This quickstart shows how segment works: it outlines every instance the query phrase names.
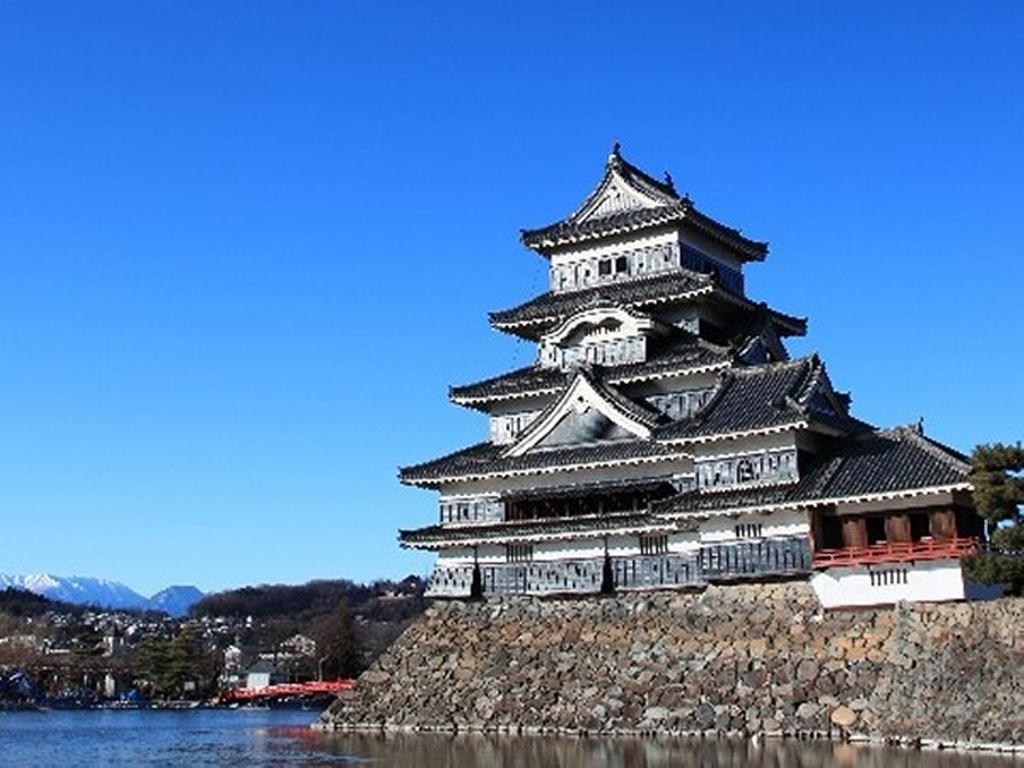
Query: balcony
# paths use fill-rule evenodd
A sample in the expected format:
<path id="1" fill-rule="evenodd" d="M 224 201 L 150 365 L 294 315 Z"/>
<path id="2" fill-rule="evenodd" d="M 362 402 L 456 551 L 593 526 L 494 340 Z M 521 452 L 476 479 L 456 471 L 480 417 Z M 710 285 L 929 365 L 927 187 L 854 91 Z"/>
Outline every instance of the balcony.
<path id="1" fill-rule="evenodd" d="M 974 538 L 955 537 L 941 540 L 930 539 L 906 542 L 885 542 L 862 547 L 848 547 L 817 550 L 813 557 L 813 568 L 818 569 L 836 567 L 935 560 L 941 559 L 958 558 L 975 553 L 978 548 L 978 540 Z"/>

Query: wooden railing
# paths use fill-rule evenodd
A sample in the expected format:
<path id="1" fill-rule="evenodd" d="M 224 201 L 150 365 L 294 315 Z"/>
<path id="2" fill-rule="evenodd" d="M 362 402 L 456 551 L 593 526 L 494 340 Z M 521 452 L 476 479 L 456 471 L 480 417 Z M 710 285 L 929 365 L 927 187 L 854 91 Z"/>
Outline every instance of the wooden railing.
<path id="1" fill-rule="evenodd" d="M 864 547 L 847 547 L 835 549 L 825 549 L 814 551 L 813 567 L 818 569 L 830 567 L 942 559 L 962 557 L 977 552 L 979 542 L 973 538 L 953 538 L 942 540 L 931 539 L 913 542 L 886 542 Z"/>

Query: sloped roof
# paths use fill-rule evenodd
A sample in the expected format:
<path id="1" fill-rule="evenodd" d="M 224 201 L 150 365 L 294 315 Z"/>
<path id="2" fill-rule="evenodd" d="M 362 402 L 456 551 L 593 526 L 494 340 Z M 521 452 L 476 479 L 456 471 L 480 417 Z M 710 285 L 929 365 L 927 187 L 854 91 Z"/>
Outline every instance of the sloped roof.
<path id="1" fill-rule="evenodd" d="M 829 414 L 815 411 L 808 406 L 817 386 L 822 381 L 823 364 L 816 355 L 793 360 L 746 367 L 734 367 L 724 374 L 711 400 L 701 409 L 688 418 L 674 422 L 657 430 L 655 436 L 658 440 L 677 441 L 699 440 L 719 435 L 763 430 L 829 419 Z M 853 427 L 853 420 L 848 420 L 844 412 L 833 415 L 839 426 Z"/>
<path id="2" fill-rule="evenodd" d="M 700 291 L 708 292 L 714 285 L 712 276 L 685 270 L 679 270 L 642 278 L 636 278 L 604 284 L 580 290 L 560 292 L 547 292 L 511 309 L 492 312 L 489 316 L 493 326 L 503 329 L 526 324 L 553 325 L 580 311 L 605 306 L 635 307 L 686 298 Z"/>
<path id="3" fill-rule="evenodd" d="M 970 467 L 968 461 L 962 454 L 923 435 L 917 428 L 901 427 L 895 429 L 875 431 L 841 442 L 833 455 L 804 476 L 796 493 L 801 500 L 825 497 L 840 498 L 965 483 Z"/>
<path id="4" fill-rule="evenodd" d="M 542 228 L 522 231 L 521 238 L 524 244 L 541 253 L 558 246 L 647 228 L 676 224 L 694 229 L 724 245 L 745 260 L 763 260 L 767 253 L 767 243 L 755 241 L 745 237 L 737 230 L 726 226 L 697 210 L 689 197 L 680 197 L 670 179 L 658 181 L 622 158 L 616 145 L 609 157 L 601 180 L 575 212 L 565 219 Z M 617 181 L 632 189 L 648 201 L 648 205 L 594 215 L 593 206 L 608 187 Z"/>
<path id="5" fill-rule="evenodd" d="M 590 533 L 601 534 L 607 531 L 634 532 L 669 531 L 675 527 L 672 523 L 645 513 L 623 513 L 594 516 L 585 516 L 496 523 L 460 527 L 439 525 L 434 525 L 412 530 L 401 530 L 399 537 L 403 545 L 428 545 L 443 542 L 447 543 L 468 542 L 486 539 L 493 541 L 512 540 L 569 533 L 578 535 Z"/>
<path id="6" fill-rule="evenodd" d="M 637 460 L 645 461 L 671 457 L 677 455 L 670 447 L 651 440 L 618 440 L 587 445 L 578 445 L 547 449 L 537 449 L 519 456 L 504 456 L 507 446 L 483 442 L 432 461 L 403 468 L 398 475 L 403 483 L 429 486 L 450 479 L 466 479 L 479 476 L 513 474 L 523 472 L 553 470 L 562 467 L 574 467 Z"/>
<path id="7" fill-rule="evenodd" d="M 709 296 L 744 311 L 762 313 L 781 336 L 805 335 L 806 331 L 806 319 L 783 313 L 735 294 L 720 286 L 712 275 L 681 269 L 645 277 L 635 277 L 578 290 L 543 293 L 513 308 L 489 313 L 490 323 L 497 329 L 535 340 L 547 331 L 579 312 L 600 307 L 619 307 L 634 309 L 683 302 Z"/>
<path id="8" fill-rule="evenodd" d="M 629 381 L 641 381 L 666 375 L 728 364 L 731 359 L 729 350 L 688 335 L 660 349 L 655 349 L 647 361 L 610 366 L 592 366 L 593 375 L 604 382 L 614 384 Z M 561 390 L 571 380 L 573 373 L 556 368 L 533 365 L 474 383 L 450 388 L 449 396 L 454 402 L 462 404 L 516 397 L 550 394 Z"/>
<path id="9" fill-rule="evenodd" d="M 792 504 L 801 504 L 948 487 L 966 483 L 969 464 L 962 454 L 924 436 L 914 428 L 901 427 L 889 430 L 872 430 L 837 440 L 827 452 L 815 458 L 812 465 L 804 469 L 798 482 L 770 487 L 701 492 L 688 491 L 654 503 L 651 512 L 658 514 L 691 513 L 695 514 Z"/>
<path id="10" fill-rule="evenodd" d="M 690 417 L 654 427 L 652 440 L 619 440 L 587 445 L 552 448 L 535 448 L 519 456 L 504 456 L 509 447 L 483 443 L 434 461 L 400 470 L 402 482 L 421 484 L 437 483 L 442 478 L 462 478 L 483 475 L 527 472 L 581 464 L 599 464 L 641 458 L 678 455 L 667 443 L 707 441 L 724 435 L 765 430 L 795 428 L 812 423 L 834 427 L 839 432 L 855 432 L 865 429 L 866 425 L 847 415 L 838 401 L 838 412 L 826 413 L 819 407 L 812 408 L 812 400 L 830 390 L 821 360 L 815 355 L 794 360 L 746 367 L 734 367 L 722 375 L 715 393 L 707 404 Z M 659 417 L 606 384 L 587 378 L 620 408 L 655 425 Z M 571 382 L 558 391 L 564 393 Z"/>

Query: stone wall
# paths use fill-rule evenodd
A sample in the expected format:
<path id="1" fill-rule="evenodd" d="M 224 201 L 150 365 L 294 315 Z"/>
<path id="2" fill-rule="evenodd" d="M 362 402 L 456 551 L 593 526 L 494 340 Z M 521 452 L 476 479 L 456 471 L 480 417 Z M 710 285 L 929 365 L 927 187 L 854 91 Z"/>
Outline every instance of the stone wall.
<path id="1" fill-rule="evenodd" d="M 984 603 L 899 606 L 891 609 L 823 612 L 805 581 L 764 585 L 714 586 L 700 593 L 652 593 L 572 600 L 509 598 L 487 603 L 437 602 L 360 679 L 356 688 L 339 699 L 321 718 L 323 728 L 633 733 L 651 731 L 667 733 L 860 735 L 953 742 L 1024 744 L 1024 599 L 1006 599 Z"/>

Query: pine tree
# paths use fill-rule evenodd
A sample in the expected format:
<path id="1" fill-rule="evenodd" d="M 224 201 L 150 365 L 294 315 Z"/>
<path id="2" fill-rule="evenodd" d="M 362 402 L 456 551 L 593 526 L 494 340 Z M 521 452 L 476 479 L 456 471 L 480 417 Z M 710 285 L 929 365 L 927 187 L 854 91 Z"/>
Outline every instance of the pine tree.
<path id="1" fill-rule="evenodd" d="M 1024 589 L 1024 519 L 1021 514 L 1021 506 L 1024 502 L 1024 448 L 1019 443 L 1013 446 L 998 443 L 978 445 L 972 455 L 969 479 L 973 487 L 973 495 L 976 511 L 987 521 L 993 551 L 966 558 L 964 562 L 965 571 L 972 580 L 985 584 L 1007 584 L 1012 594 L 1020 595 Z"/>

